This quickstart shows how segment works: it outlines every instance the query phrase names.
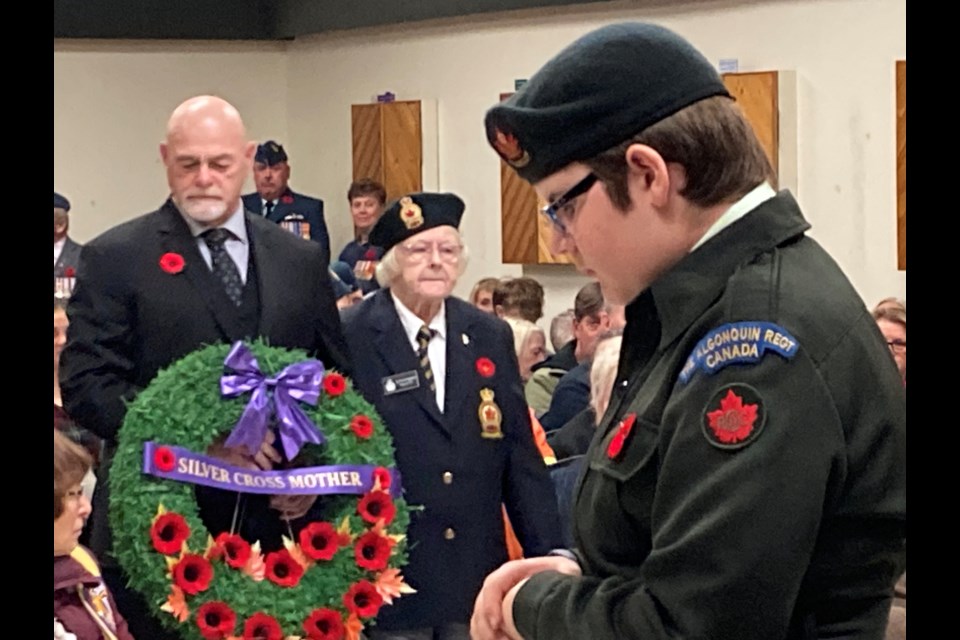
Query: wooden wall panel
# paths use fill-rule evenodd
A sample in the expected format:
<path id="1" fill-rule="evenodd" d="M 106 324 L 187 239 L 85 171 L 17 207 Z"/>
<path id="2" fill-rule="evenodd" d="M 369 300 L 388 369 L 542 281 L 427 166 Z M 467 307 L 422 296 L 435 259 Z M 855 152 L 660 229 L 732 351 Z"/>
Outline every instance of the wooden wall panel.
<path id="1" fill-rule="evenodd" d="M 422 131 L 420 101 L 400 101 L 391 103 L 377 103 L 351 106 L 353 158 L 353 179 L 372 178 L 382 183 L 386 189 L 388 202 L 405 194 L 422 190 Z"/>
<path id="2" fill-rule="evenodd" d="M 778 71 L 766 71 L 764 72 L 733 73 L 723 74 L 723 81 L 728 90 L 736 100 L 759 139 L 771 162 L 775 172 L 779 173 L 779 138 Z"/>
<path id="3" fill-rule="evenodd" d="M 537 247 L 537 196 L 531 185 L 519 177 L 511 167 L 501 160 L 500 165 L 501 183 L 501 214 L 502 262 L 506 264 L 534 264 L 538 262 Z"/>
<path id="4" fill-rule="evenodd" d="M 897 230 L 898 252 L 898 270 L 906 270 L 906 137 L 906 61 L 896 61 L 896 133 L 897 147 L 896 157 L 897 175 Z"/>
<path id="5" fill-rule="evenodd" d="M 382 104 L 383 150 L 382 155 L 384 183 L 389 201 L 405 194 L 422 191 L 422 173 L 421 116 L 419 101 L 402 101 Z"/>
<path id="6" fill-rule="evenodd" d="M 383 165 L 381 159 L 382 137 L 382 128 L 380 124 L 380 110 L 377 104 L 351 105 L 352 129 L 353 181 L 365 178 L 370 178 L 383 182 Z"/>

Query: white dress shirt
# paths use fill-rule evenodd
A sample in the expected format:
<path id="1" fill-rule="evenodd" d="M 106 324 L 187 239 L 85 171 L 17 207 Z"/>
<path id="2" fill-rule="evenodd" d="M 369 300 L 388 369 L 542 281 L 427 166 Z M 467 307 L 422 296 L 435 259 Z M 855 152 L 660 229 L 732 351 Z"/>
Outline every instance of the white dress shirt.
<path id="1" fill-rule="evenodd" d="M 225 246 L 228 254 L 237 266 L 242 282 L 246 284 L 249 255 L 249 242 L 242 203 L 242 201 L 230 217 L 220 226 L 234 235 L 226 241 Z M 180 212 L 196 241 L 200 252 L 208 267 L 212 270 L 212 256 L 206 242 L 200 235 L 210 229 L 201 225 L 188 216 Z"/>
<path id="2" fill-rule="evenodd" d="M 444 410 L 446 367 L 446 338 L 445 303 L 442 303 L 440 309 L 427 325 L 434 333 L 433 337 L 428 344 L 428 356 L 436 387 L 436 402 L 442 414 Z M 424 321 L 418 317 L 399 300 L 391 290 L 391 295 L 399 317 L 406 333 L 410 344 L 416 354 L 419 350 L 419 345 L 417 337 L 420 328 L 424 325 Z"/>
<path id="3" fill-rule="evenodd" d="M 704 235 L 691 249 L 691 253 L 725 228 L 746 215 L 764 202 L 776 196 L 776 192 L 767 182 L 763 182 L 748 193 L 735 203 L 714 222 Z"/>

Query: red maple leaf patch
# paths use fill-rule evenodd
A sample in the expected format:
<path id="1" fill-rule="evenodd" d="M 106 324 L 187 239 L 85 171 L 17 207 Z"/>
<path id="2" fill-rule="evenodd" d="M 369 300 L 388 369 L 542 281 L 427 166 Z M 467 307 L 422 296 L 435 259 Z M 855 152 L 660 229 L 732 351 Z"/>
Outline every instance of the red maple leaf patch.
<path id="1" fill-rule="evenodd" d="M 706 413 L 709 424 L 718 441 L 724 444 L 734 444 L 744 440 L 752 433 L 758 414 L 758 404 L 752 404 L 744 405 L 742 397 L 736 395 L 731 388 L 727 394 L 720 402 L 720 409 Z"/>

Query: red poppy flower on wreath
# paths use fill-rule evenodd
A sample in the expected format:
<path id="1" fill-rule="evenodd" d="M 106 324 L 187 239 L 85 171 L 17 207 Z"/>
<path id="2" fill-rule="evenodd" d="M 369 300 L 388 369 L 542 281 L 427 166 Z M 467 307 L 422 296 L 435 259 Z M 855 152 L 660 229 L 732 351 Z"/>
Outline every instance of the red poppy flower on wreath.
<path id="1" fill-rule="evenodd" d="M 373 571 L 386 570 L 393 543 L 391 539 L 374 531 L 369 531 L 357 539 L 354 550 L 357 565 L 362 568 Z"/>
<path id="2" fill-rule="evenodd" d="M 280 201 L 285 204 L 291 204 L 294 202 L 294 198 L 290 195 L 285 195 L 281 197 Z"/>
<path id="3" fill-rule="evenodd" d="M 70 266 L 69 266 L 65 268 L 64 272 L 64 276 L 68 278 L 74 278 L 76 275 L 76 271 L 74 267 Z"/>
<path id="4" fill-rule="evenodd" d="M 339 535 L 331 524 L 324 522 L 313 522 L 302 529 L 299 534 L 300 547 L 304 554 L 314 560 L 330 560 L 336 553 L 339 548 Z"/>
<path id="5" fill-rule="evenodd" d="M 375 525 L 380 519 L 384 519 L 384 525 L 389 525 L 395 516 L 396 512 L 396 508 L 389 494 L 383 491 L 371 491 L 363 496 L 358 505 L 357 511 L 365 521 Z"/>
<path id="6" fill-rule="evenodd" d="M 392 477 L 389 470 L 384 467 L 378 467 L 374 469 L 373 474 L 374 481 L 379 483 L 381 489 L 386 490 L 390 488 L 392 481 Z"/>
<path id="7" fill-rule="evenodd" d="M 344 633 L 344 627 L 341 615 L 339 612 L 326 608 L 322 609 L 315 609 L 303 623 L 303 628 L 309 640 L 342 640 Z"/>
<path id="8" fill-rule="evenodd" d="M 344 604 L 349 611 L 356 614 L 361 617 L 372 617 L 376 615 L 383 602 L 382 597 L 373 585 L 369 581 L 361 580 L 352 585 L 344 596 Z"/>
<path id="9" fill-rule="evenodd" d="M 158 470 L 162 472 L 168 472 L 173 470 L 176 464 L 176 456 L 170 448 L 161 446 L 156 448 L 154 452 L 154 463 Z"/>
<path id="10" fill-rule="evenodd" d="M 216 538 L 215 542 L 219 550 L 223 555 L 227 564 L 233 568 L 238 569 L 243 569 L 249 560 L 251 555 L 251 546 L 239 535 L 223 532 Z"/>
<path id="11" fill-rule="evenodd" d="M 351 420 L 350 427 L 351 429 L 358 438 L 365 439 L 369 439 L 373 433 L 373 424 L 369 417 L 362 415 L 357 415 Z"/>
<path id="12" fill-rule="evenodd" d="M 213 577 L 213 567 L 207 559 L 197 554 L 185 554 L 173 568 L 173 578 L 174 584 L 181 588 L 186 594 L 195 595 L 207 589 Z"/>
<path id="13" fill-rule="evenodd" d="M 243 638 L 247 639 L 266 640 L 283 640 L 283 634 L 281 626 L 275 618 L 262 612 L 259 612 L 248 618 L 244 625 Z"/>
<path id="14" fill-rule="evenodd" d="M 477 359 L 475 364 L 477 372 L 482 376 L 488 378 L 493 376 L 496 371 L 496 367 L 493 361 L 486 357 L 481 357 Z"/>
<path id="15" fill-rule="evenodd" d="M 169 274 L 177 274 L 183 271 L 185 264 L 184 258 L 178 253 L 169 252 L 164 254 L 160 257 L 159 264 L 160 268 L 165 272 Z"/>
<path id="16" fill-rule="evenodd" d="M 293 558 L 287 549 L 283 549 L 268 554 L 265 561 L 265 575 L 269 580 L 282 587 L 293 587 L 298 584 L 304 572 L 303 566 Z"/>
<path id="17" fill-rule="evenodd" d="M 340 396 L 346 389 L 346 382 L 342 375 L 335 373 L 328 373 L 323 379 L 323 386 L 326 393 L 332 397 Z"/>
<path id="18" fill-rule="evenodd" d="M 196 621 L 202 636 L 207 640 L 220 640 L 232 634 L 236 624 L 236 614 L 226 603 L 218 601 L 211 601 L 200 606 L 197 611 Z"/>
<path id="19" fill-rule="evenodd" d="M 611 459 L 616 459 L 621 453 L 626 440 L 631 432 L 636 420 L 636 413 L 631 413 L 622 420 L 618 426 L 617 430 L 610 442 L 607 449 L 607 456 Z"/>
<path id="20" fill-rule="evenodd" d="M 190 529 L 184 518 L 179 514 L 170 512 L 160 516 L 153 523 L 150 533 L 154 549 L 163 554 L 167 555 L 178 554 L 181 550 L 183 542 L 190 536 Z"/>

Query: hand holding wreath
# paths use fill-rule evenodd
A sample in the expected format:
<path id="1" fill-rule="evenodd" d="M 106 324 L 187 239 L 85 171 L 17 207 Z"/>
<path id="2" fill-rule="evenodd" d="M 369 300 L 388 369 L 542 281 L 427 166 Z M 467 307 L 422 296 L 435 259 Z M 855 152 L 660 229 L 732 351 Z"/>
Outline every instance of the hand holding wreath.
<path id="1" fill-rule="evenodd" d="M 404 583 L 398 571 L 406 561 L 406 530 L 410 511 L 399 493 L 392 441 L 375 411 L 338 372 L 324 372 L 302 352 L 273 348 L 259 342 L 251 345 L 212 345 L 188 355 L 165 370 L 132 402 L 121 430 L 111 478 L 110 516 L 116 555 L 134 587 L 153 603 L 162 622 L 189 640 L 247 638 L 334 640 L 355 638 L 380 607 L 412 589 Z M 321 493 L 320 518 L 312 520 L 284 541 L 284 548 L 264 554 L 259 543 L 228 531 L 209 532 L 200 518 L 192 483 L 275 495 L 271 504 L 284 518 L 302 516 Z M 265 370 L 247 392 L 224 397 L 221 386 L 227 375 L 239 375 L 228 363 L 242 361 L 244 380 L 252 380 L 250 367 Z M 307 467 L 278 470 L 281 448 L 290 458 Z M 318 382 L 315 398 L 297 386 L 308 378 Z M 274 384 L 285 376 L 289 383 L 285 401 Z M 247 431 L 237 436 L 235 426 L 246 421 Z M 250 422 L 266 415 L 273 423 Z"/>

